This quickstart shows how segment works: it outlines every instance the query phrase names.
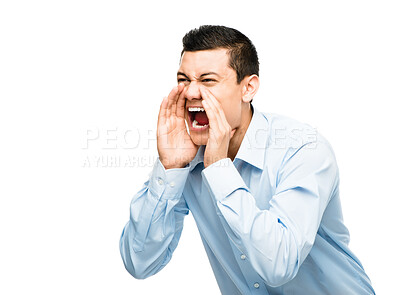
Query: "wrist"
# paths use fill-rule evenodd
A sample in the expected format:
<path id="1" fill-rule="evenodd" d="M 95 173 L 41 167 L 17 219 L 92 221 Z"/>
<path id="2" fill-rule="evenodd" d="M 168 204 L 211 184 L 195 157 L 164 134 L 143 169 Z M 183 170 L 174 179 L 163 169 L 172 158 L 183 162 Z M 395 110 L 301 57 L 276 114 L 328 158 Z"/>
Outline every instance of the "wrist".
<path id="1" fill-rule="evenodd" d="M 160 161 L 164 168 L 166 170 L 170 169 L 183 168 L 188 164 L 186 163 L 180 163 L 172 162 L 167 159 L 161 159 L 160 157 Z"/>
<path id="2" fill-rule="evenodd" d="M 153 169 L 149 176 L 149 180 L 148 187 L 157 198 L 165 200 L 166 199 L 179 199 L 181 196 L 188 176 L 190 171 L 188 167 L 181 169 L 177 169 L 165 170 L 159 158 L 158 158 L 153 167 Z"/>
<path id="3" fill-rule="evenodd" d="M 206 168 L 211 165 L 223 159 L 227 158 L 226 154 L 225 156 L 219 156 L 205 157 L 204 160 L 204 167 Z"/>

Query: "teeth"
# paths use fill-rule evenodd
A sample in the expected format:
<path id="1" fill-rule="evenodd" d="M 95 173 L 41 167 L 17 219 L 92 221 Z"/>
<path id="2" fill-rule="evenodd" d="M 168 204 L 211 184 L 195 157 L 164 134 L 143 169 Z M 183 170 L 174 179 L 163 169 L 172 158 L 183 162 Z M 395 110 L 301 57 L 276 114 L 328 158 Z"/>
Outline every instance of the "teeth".
<path id="1" fill-rule="evenodd" d="M 203 125 L 198 125 L 198 122 L 195 120 L 193 120 L 192 125 L 193 128 L 201 128 L 208 125 L 209 124 Z"/>
<path id="2" fill-rule="evenodd" d="M 200 107 L 189 107 L 188 110 L 190 112 L 197 112 L 201 111 L 203 112 L 205 111 L 204 108 Z"/>

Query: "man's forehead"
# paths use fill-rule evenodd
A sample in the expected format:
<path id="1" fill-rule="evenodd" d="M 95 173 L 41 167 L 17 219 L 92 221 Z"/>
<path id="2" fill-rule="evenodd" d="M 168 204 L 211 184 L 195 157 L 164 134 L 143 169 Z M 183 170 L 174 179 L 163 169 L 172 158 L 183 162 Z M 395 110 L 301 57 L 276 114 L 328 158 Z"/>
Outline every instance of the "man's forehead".
<path id="1" fill-rule="evenodd" d="M 180 67 L 178 71 L 179 72 L 192 75 L 201 75 L 205 73 L 216 73 L 222 75 L 230 68 L 228 64 L 229 56 L 226 49 L 214 49 L 212 50 L 206 50 L 190 52 L 184 52 L 181 59 Z"/>

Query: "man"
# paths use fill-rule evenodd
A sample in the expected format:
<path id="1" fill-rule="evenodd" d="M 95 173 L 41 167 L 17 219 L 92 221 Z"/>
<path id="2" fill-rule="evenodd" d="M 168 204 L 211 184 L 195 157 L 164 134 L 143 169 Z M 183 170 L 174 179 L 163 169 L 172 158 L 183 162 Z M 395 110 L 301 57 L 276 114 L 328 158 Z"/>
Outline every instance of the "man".
<path id="1" fill-rule="evenodd" d="M 248 38 L 236 30 L 221 26 L 202 26 L 184 35 L 180 67 L 177 74 L 178 84 L 161 103 L 158 119 L 157 138 L 158 158 L 149 179 L 132 200 L 130 220 L 125 227 L 120 240 L 120 250 L 126 268 L 134 277 L 142 279 L 155 274 L 169 262 L 179 240 L 183 226 L 183 220 L 190 209 L 194 217 L 210 262 L 222 294 L 375 294 L 360 262 L 348 248 L 349 234 L 343 223 L 338 187 L 339 181 L 338 170 L 332 148 L 324 138 L 309 126 L 283 116 L 261 113 L 250 104 L 259 87 L 259 65 L 256 49 Z"/>

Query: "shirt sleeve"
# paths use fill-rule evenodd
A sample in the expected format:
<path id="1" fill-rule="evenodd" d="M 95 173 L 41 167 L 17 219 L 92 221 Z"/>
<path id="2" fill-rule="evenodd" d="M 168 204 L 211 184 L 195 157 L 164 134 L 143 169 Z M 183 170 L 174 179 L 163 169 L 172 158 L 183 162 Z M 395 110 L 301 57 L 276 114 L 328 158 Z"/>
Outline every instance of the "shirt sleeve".
<path id="1" fill-rule="evenodd" d="M 133 197 L 130 207 L 130 219 L 124 228 L 120 240 L 120 252 L 126 268 L 130 274 L 136 278 L 142 279 L 153 275 L 161 270 L 170 260 L 179 240 L 183 227 L 183 219 L 188 213 L 188 209 L 182 194 L 189 171 L 189 167 L 164 170 L 165 169 L 158 158 L 148 179 L 145 183 L 141 190 Z"/>
<path id="2" fill-rule="evenodd" d="M 268 285 L 275 287 L 286 283 L 295 277 L 301 264 L 311 250 L 325 209 L 338 182 L 338 173 L 335 157 L 329 145 L 323 142 L 310 145 L 304 145 L 285 160 L 278 172 L 278 177 L 276 191 L 270 202 L 269 210 L 262 210 L 257 207 L 255 200 L 230 158 L 222 159 L 203 170 L 204 181 L 210 192 L 214 196 L 219 214 L 223 220 L 223 224 L 228 235 L 238 249 L 247 256 L 253 267 Z"/>

